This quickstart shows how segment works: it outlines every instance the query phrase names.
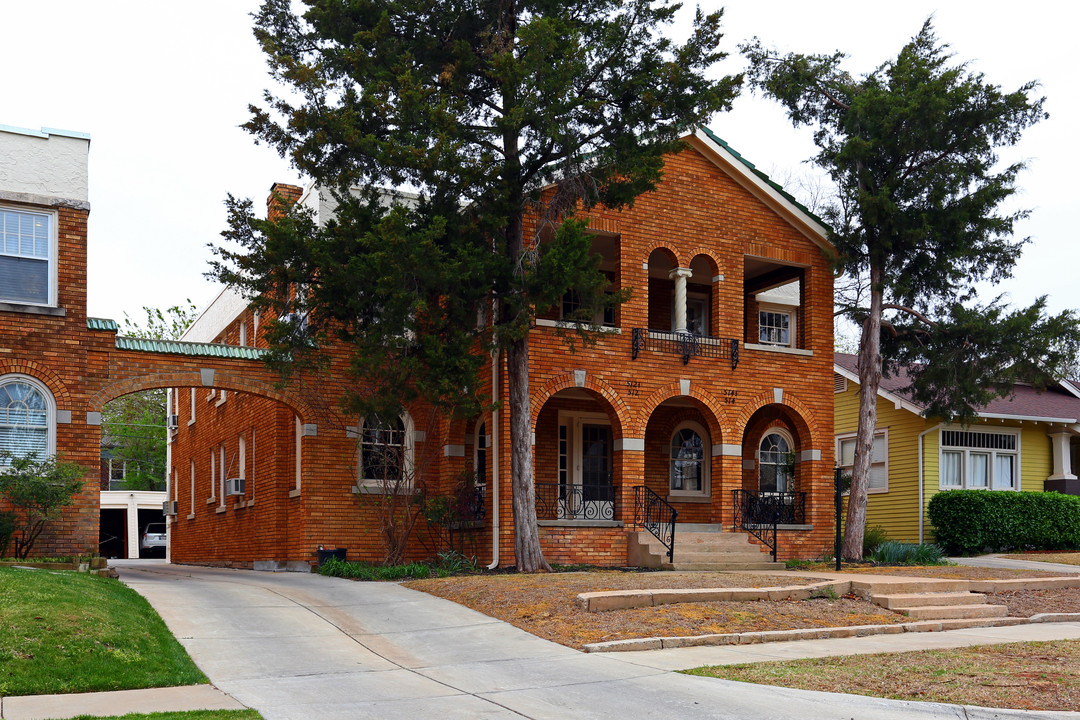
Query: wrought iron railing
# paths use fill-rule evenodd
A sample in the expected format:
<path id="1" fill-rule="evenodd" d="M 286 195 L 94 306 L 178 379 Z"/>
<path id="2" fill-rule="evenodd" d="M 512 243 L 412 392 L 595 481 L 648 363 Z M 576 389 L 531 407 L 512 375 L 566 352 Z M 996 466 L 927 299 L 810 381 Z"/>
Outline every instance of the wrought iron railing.
<path id="1" fill-rule="evenodd" d="M 803 524 L 805 520 L 805 506 L 806 492 L 765 492 L 740 490 L 733 490 L 734 508 L 734 524 L 736 530 L 743 530 L 750 533 L 770 549 L 773 560 L 777 561 L 777 526 L 785 524 Z"/>
<path id="2" fill-rule="evenodd" d="M 673 558 L 675 534 L 675 526 L 678 513 L 676 509 L 656 493 L 646 486 L 638 486 L 634 488 L 635 494 L 635 527 L 639 527 L 650 532 L 666 548 L 669 562 L 673 564 Z"/>
<path id="3" fill-rule="evenodd" d="M 572 520 L 611 521 L 615 519 L 615 488 L 609 477 L 607 482 L 578 484 L 568 483 L 535 483 L 536 503 L 537 520 Z"/>
<path id="4" fill-rule="evenodd" d="M 462 519 L 466 521 L 481 522 L 485 520 L 486 516 L 486 485 L 481 484 L 466 488 L 460 499 L 461 503 L 459 511 Z"/>
<path id="5" fill-rule="evenodd" d="M 736 369 L 739 361 L 739 340 L 732 338 L 722 338 L 698 335 L 690 333 L 680 333 L 634 328 L 632 332 L 632 360 L 637 358 L 641 351 L 646 350 L 680 355 L 684 364 L 688 363 L 691 357 L 697 356 L 716 359 L 730 359 L 732 371 Z"/>

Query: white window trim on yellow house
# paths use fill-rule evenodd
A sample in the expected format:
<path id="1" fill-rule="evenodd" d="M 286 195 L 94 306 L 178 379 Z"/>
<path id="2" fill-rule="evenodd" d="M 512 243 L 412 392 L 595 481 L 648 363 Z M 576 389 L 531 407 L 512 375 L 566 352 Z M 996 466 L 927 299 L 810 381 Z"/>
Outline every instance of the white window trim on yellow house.
<path id="1" fill-rule="evenodd" d="M 866 492 L 873 494 L 884 494 L 889 492 L 889 438 L 888 427 L 883 428 L 875 428 L 874 437 L 874 451 L 881 449 L 881 456 L 878 457 L 876 451 L 871 463 L 871 483 L 873 482 L 873 468 L 879 465 L 882 469 L 881 475 L 884 479 L 884 484 L 875 487 L 871 484 Z M 854 440 L 857 436 L 857 432 L 836 434 L 836 441 L 835 456 L 838 467 L 842 470 L 850 470 L 854 462 L 844 463 L 843 446 L 846 441 Z M 879 439 L 883 440 L 879 446 L 878 442 Z"/>

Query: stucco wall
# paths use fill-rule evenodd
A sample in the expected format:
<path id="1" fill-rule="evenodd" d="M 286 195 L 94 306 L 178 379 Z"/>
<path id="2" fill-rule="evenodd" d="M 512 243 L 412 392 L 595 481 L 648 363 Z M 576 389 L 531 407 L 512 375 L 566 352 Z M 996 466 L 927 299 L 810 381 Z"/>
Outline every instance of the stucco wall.
<path id="1" fill-rule="evenodd" d="M 21 194 L 26 201 L 35 202 L 51 199 L 75 207 L 88 207 L 88 165 L 89 135 L 46 129 L 38 131 L 0 126 L 0 199 L 18 200 Z M 42 196 L 36 200 L 24 197 L 26 195 Z"/>

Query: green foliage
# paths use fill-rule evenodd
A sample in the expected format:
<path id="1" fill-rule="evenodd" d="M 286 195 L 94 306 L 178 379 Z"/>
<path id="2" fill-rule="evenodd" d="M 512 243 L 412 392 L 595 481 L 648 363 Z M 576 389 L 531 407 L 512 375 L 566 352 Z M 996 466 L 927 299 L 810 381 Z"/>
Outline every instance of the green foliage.
<path id="1" fill-rule="evenodd" d="M 7 557 L 8 549 L 11 539 L 18 526 L 17 517 L 15 513 L 7 511 L 0 511 L 0 558 Z"/>
<path id="2" fill-rule="evenodd" d="M 172 306 L 163 310 L 146 306 L 142 308 L 146 316 L 143 324 L 136 323 L 125 311 L 121 334 L 128 337 L 144 339 L 178 340 L 199 315 L 197 307 L 187 298 L 184 303 Z"/>
<path id="3" fill-rule="evenodd" d="M 940 546 L 933 544 L 916 544 L 887 540 L 880 543 L 867 557 L 874 562 L 886 565 L 938 565 L 947 564 Z"/>
<path id="4" fill-rule="evenodd" d="M 832 585 L 827 585 L 816 589 L 812 592 L 808 599 L 825 599 L 831 602 L 837 600 L 840 596 Z"/>
<path id="5" fill-rule="evenodd" d="M 0 696 L 88 692 L 195 684 L 207 681 L 144 598 L 123 584 L 107 578 L 73 572 L 0 568 L 0 607 L 4 618 L 0 626 Z"/>
<path id="6" fill-rule="evenodd" d="M 553 0 L 513 3 L 433 3 L 426 0 L 308 0 L 303 7 L 291 0 L 266 0 L 255 17 L 255 31 L 275 78 L 288 90 L 279 97 L 267 93 L 245 128 L 274 148 L 336 201 L 335 217 L 321 225 L 301 207 L 284 208 L 273 220 L 257 220 L 250 201 L 228 198 L 227 246 L 217 248 L 211 276 L 240 290 L 260 307 L 305 318 L 302 323 L 270 323 L 271 363 L 287 374 L 325 366 L 327 340 L 349 344 L 355 389 L 344 405 L 353 414 L 389 413 L 419 398 L 447 410 L 473 415 L 487 404 L 478 374 L 492 347 L 507 349 L 512 445 L 528 444 L 528 402 L 528 335 L 532 318 L 575 290 L 587 305 L 601 302 L 606 285 L 583 222 L 565 222 L 598 203 L 619 209 L 658 184 L 665 154 L 681 147 L 679 135 L 730 106 L 741 78 L 712 78 L 710 68 L 725 55 L 719 51 L 721 13 L 697 13 L 685 43 L 677 44 L 663 34 L 679 7 L 652 0 Z M 519 561 L 535 569 L 545 568 L 534 521 L 515 523 Z M 512 488 L 531 519 L 530 470 L 515 452 L 511 466 Z M 414 198 L 385 189 L 405 184 L 418 190 Z"/>
<path id="7" fill-rule="evenodd" d="M 35 542 L 49 522 L 58 518 L 63 508 L 72 503 L 84 485 L 82 477 L 87 469 L 76 464 L 61 461 L 56 455 L 41 459 L 36 454 L 19 456 L 0 452 L 0 463 L 7 465 L 0 473 L 0 496 L 12 506 L 21 538 L 16 549 L 16 557 L 27 558 Z"/>
<path id="8" fill-rule="evenodd" d="M 866 528 L 863 537 L 863 552 L 864 558 L 871 553 L 879 546 L 888 540 L 888 536 L 886 530 L 879 525 Z"/>
<path id="9" fill-rule="evenodd" d="M 928 505 L 928 516 L 934 527 L 937 542 L 950 554 L 976 554 L 986 551 L 1075 549 L 1080 548 L 1080 497 L 1055 493 L 1015 492 L 996 492 L 973 490 L 951 490 L 935 494 Z"/>
<path id="10" fill-rule="evenodd" d="M 437 558 L 428 562 L 416 562 L 394 565 L 378 565 L 373 563 L 344 561 L 336 558 L 330 558 L 316 569 L 318 573 L 326 576 L 339 577 L 368 581 L 396 581 L 408 579 L 423 579 L 448 577 L 452 575 L 467 574 L 479 571 L 474 559 L 469 559 L 459 553 L 448 551 L 437 554 Z"/>

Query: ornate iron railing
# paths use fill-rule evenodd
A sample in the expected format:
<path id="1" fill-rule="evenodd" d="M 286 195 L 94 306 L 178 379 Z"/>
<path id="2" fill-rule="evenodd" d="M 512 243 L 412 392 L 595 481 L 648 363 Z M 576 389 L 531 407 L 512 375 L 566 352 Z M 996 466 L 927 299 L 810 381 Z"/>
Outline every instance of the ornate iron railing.
<path id="1" fill-rule="evenodd" d="M 688 363 L 691 357 L 697 356 L 716 359 L 730 359 L 732 371 L 736 369 L 739 361 L 739 339 L 704 336 L 688 333 L 680 333 L 634 328 L 632 332 L 632 360 L 636 359 L 642 350 L 646 350 L 680 355 L 684 364 Z"/>
<path id="2" fill-rule="evenodd" d="M 561 483 L 535 483 L 536 503 L 537 520 L 574 520 L 611 521 L 615 519 L 615 488 L 609 477 L 607 482 L 583 484 Z"/>
<path id="3" fill-rule="evenodd" d="M 635 494 L 635 527 L 640 527 L 650 532 L 666 548 L 669 562 L 673 564 L 673 558 L 675 535 L 675 526 L 678 513 L 676 509 L 656 493 L 646 486 L 638 486 L 634 488 Z"/>
<path id="4" fill-rule="evenodd" d="M 805 504 L 806 492 L 764 492 L 740 490 L 733 490 L 735 530 L 744 530 L 757 538 L 770 549 L 773 560 L 777 561 L 777 526 L 784 524 L 803 524 L 805 520 Z"/>
<path id="5" fill-rule="evenodd" d="M 486 485 L 480 484 L 466 489 L 461 498 L 461 502 L 460 513 L 463 520 L 478 522 L 484 521 L 486 517 Z"/>

